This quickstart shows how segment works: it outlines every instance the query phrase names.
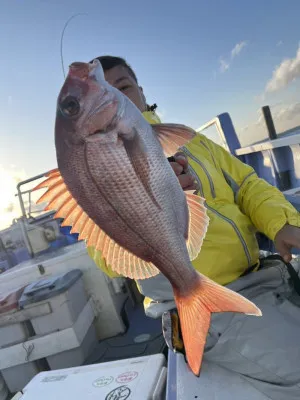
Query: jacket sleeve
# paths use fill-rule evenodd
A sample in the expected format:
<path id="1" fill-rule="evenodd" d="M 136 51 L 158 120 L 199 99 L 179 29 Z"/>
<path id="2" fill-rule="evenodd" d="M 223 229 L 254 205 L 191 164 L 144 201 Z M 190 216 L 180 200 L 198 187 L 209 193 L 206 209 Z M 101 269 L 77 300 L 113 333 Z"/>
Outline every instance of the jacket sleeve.
<path id="1" fill-rule="evenodd" d="M 236 202 L 240 208 L 251 220 L 254 226 L 272 240 L 273 240 L 280 229 L 286 224 L 288 224 L 300 227 L 300 219 L 298 211 L 287 201 L 282 193 L 276 188 L 257 176 L 253 168 L 237 159 L 222 147 L 216 144 L 201 134 L 202 140 L 203 141 L 214 159 L 234 193 Z"/>
<path id="2" fill-rule="evenodd" d="M 108 276 L 111 278 L 120 277 L 122 276 L 118 274 L 112 270 L 110 266 L 107 265 L 105 260 L 103 258 L 100 251 L 96 250 L 94 247 L 90 246 L 91 247 L 87 247 L 87 250 L 88 254 L 93 260 L 97 266 L 99 268 Z"/>

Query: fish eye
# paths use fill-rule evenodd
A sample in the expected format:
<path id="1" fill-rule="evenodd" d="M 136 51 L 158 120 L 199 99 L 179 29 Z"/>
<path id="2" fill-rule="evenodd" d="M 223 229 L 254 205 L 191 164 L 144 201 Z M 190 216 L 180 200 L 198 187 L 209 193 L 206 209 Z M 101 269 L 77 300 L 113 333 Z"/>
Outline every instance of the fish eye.
<path id="1" fill-rule="evenodd" d="M 67 116 L 68 117 L 72 117 L 78 115 L 78 114 L 80 110 L 80 105 L 78 101 L 75 97 L 71 96 L 67 96 L 60 104 L 60 109 L 63 115 Z"/>

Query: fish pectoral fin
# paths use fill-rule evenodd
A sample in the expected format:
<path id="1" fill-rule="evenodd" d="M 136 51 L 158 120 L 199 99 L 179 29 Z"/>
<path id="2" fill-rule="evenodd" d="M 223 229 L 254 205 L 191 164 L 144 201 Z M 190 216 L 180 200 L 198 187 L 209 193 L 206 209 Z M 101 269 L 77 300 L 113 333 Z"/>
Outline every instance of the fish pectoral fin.
<path id="1" fill-rule="evenodd" d="M 134 131 L 132 136 L 128 137 L 125 135 L 120 135 L 121 140 L 122 139 L 124 147 L 134 171 L 137 177 L 143 186 L 149 196 L 152 200 L 156 207 L 160 208 L 157 202 L 154 194 L 151 187 L 150 178 L 150 168 L 148 156 L 145 148 L 143 144 L 142 140 L 137 131 Z"/>
<path id="2" fill-rule="evenodd" d="M 189 211 L 189 224 L 188 237 L 186 241 L 187 248 L 191 259 L 192 260 L 196 259 L 201 249 L 203 241 L 205 237 L 208 228 L 209 222 L 209 218 L 207 214 L 206 208 L 204 205 L 205 199 L 197 195 L 195 195 L 190 190 L 189 192 L 185 192 L 186 196 L 187 203 Z"/>
<path id="3" fill-rule="evenodd" d="M 152 128 L 157 135 L 158 139 L 162 146 L 166 157 L 170 157 L 176 153 L 180 147 L 185 145 L 195 137 L 197 133 L 193 129 L 188 127 L 184 125 L 176 124 L 152 124 Z"/>
<path id="4" fill-rule="evenodd" d="M 64 182 L 63 178 L 58 170 L 54 170 L 47 174 L 46 179 L 33 190 L 44 188 L 48 189 L 40 198 L 37 203 L 47 202 L 46 210 L 56 210 L 55 218 L 64 218 L 62 226 L 72 226 L 71 233 L 79 233 L 79 240 L 85 240 L 88 247 L 96 248 L 95 257 L 99 257 L 99 251 L 106 263 L 114 271 L 120 275 L 135 279 L 145 279 L 156 275 L 160 272 L 152 263 L 142 260 L 119 245 L 108 236 L 83 210 L 73 197 Z"/>
<path id="5" fill-rule="evenodd" d="M 202 275 L 198 274 L 198 278 L 193 286 L 188 293 L 181 294 L 179 290 L 174 288 L 175 301 L 179 315 L 182 335 L 188 364 L 195 375 L 199 376 L 207 336 L 210 324 L 211 316 L 211 312 L 236 312 L 250 315 L 261 316 L 262 314 L 259 308 L 249 300 L 235 292 L 216 283 Z"/>

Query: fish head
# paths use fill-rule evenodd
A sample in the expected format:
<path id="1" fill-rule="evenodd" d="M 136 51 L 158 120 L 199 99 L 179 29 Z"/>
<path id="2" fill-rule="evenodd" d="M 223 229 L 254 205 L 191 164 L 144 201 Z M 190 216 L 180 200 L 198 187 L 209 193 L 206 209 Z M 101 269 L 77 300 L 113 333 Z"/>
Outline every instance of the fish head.
<path id="1" fill-rule="evenodd" d="M 56 117 L 55 132 L 56 144 L 64 143 L 68 145 L 85 143 L 91 136 L 112 130 L 121 115 L 124 108 L 124 95 L 109 84 L 105 79 L 103 70 L 100 62 L 96 59 L 91 63 L 75 62 L 70 65 L 68 74 L 58 97 Z"/>

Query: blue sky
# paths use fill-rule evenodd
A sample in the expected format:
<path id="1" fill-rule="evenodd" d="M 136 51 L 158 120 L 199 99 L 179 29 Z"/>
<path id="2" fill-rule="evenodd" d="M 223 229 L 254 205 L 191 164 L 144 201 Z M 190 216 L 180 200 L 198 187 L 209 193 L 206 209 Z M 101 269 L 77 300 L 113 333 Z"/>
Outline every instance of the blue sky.
<path id="1" fill-rule="evenodd" d="M 300 60 L 296 56 L 300 41 L 299 27 L 300 1 L 296 0 L 285 2 L 274 0 L 264 1 L 260 0 L 244 1 L 223 0 L 213 1 L 189 0 L 174 2 L 153 0 L 147 3 L 135 0 L 120 1 L 32 0 L 2 0 L 0 16 L 1 83 L 0 100 L 1 141 L 0 152 L 0 171 L 14 171 L 14 180 L 20 171 L 21 176 L 30 176 L 56 167 L 53 133 L 56 99 L 63 81 L 60 54 L 60 35 L 65 22 L 71 15 L 82 12 L 89 14 L 75 18 L 67 29 L 64 42 L 64 60 L 66 66 L 73 61 L 85 61 L 102 54 L 110 54 L 124 56 L 135 70 L 149 102 L 156 102 L 165 122 L 181 122 L 197 128 L 219 113 L 227 111 L 232 117 L 235 126 L 243 142 L 251 141 L 260 130 L 257 110 L 264 104 L 270 104 L 280 117 L 278 124 L 280 130 L 298 122 L 300 95 Z M 274 91 L 262 97 L 267 84 L 272 78 Z M 287 68 L 281 66 L 275 78 L 272 73 L 286 59 L 291 60 Z"/>

